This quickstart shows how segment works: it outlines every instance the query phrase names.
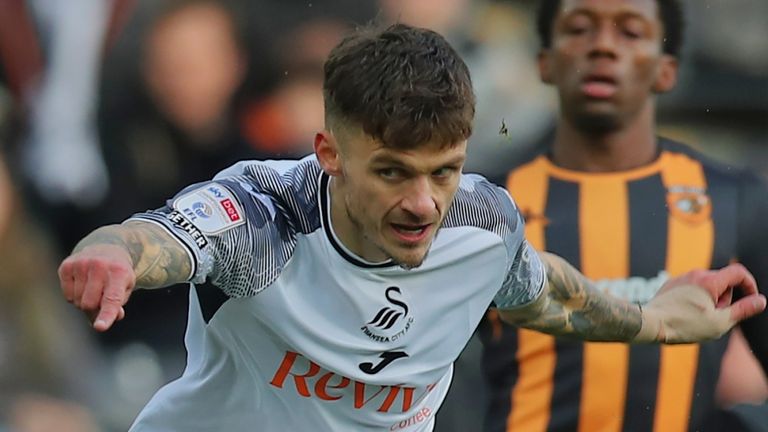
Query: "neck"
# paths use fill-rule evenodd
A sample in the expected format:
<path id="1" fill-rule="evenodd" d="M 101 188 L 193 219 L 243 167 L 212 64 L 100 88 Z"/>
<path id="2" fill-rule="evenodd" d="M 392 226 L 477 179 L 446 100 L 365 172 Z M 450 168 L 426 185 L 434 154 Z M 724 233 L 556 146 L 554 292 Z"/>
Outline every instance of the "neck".
<path id="1" fill-rule="evenodd" d="M 342 181 L 335 177 L 331 178 L 329 191 L 330 197 L 330 216 L 332 228 L 331 229 L 343 246 L 356 255 L 366 261 L 373 262 L 383 262 L 389 258 L 378 248 L 373 246 L 371 242 L 367 240 L 363 234 L 363 227 L 353 221 L 350 216 L 341 184 Z"/>
<path id="2" fill-rule="evenodd" d="M 655 111 L 653 103 L 649 103 L 628 123 L 623 125 L 615 130 L 603 133 L 591 133 L 578 127 L 561 113 L 554 142 L 552 158 L 555 164 L 564 168 L 578 171 L 593 172 L 612 172 L 629 170 L 649 164 L 656 158 L 657 150 L 654 115 Z"/>

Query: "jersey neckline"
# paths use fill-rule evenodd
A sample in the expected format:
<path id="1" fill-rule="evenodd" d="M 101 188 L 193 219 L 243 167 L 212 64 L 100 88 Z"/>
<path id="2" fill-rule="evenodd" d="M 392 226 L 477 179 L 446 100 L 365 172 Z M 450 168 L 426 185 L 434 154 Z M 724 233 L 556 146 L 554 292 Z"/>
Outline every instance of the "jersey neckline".
<path id="1" fill-rule="evenodd" d="M 319 209 L 321 214 L 321 222 L 323 230 L 329 242 L 340 256 L 350 263 L 356 266 L 367 269 L 392 267 L 398 265 L 391 259 L 377 263 L 371 262 L 363 259 L 347 248 L 341 241 L 336 234 L 333 228 L 331 218 L 330 183 L 330 176 L 321 170 L 319 179 L 318 196 Z"/>
<path id="2" fill-rule="evenodd" d="M 650 176 L 661 171 L 669 152 L 660 147 L 658 156 L 651 162 L 645 165 L 626 170 L 607 172 L 597 172 L 581 171 L 564 168 L 557 165 L 546 154 L 542 154 L 537 158 L 553 176 L 564 180 L 577 182 L 581 181 L 596 180 L 619 180 L 630 181 Z"/>

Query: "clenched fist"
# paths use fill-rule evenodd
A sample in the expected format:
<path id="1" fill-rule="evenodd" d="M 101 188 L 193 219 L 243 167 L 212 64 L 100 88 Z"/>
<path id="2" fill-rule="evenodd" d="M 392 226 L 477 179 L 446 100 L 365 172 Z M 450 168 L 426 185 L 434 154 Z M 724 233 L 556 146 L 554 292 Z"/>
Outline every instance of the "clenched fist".
<path id="1" fill-rule="evenodd" d="M 125 249 L 116 245 L 101 244 L 88 246 L 65 259 L 59 268 L 58 273 L 63 294 L 66 300 L 85 312 L 91 320 L 94 328 L 98 331 L 105 331 L 110 328 L 115 321 L 123 318 L 125 314 L 123 306 L 127 301 L 136 283 L 136 278 L 131 257 Z"/>

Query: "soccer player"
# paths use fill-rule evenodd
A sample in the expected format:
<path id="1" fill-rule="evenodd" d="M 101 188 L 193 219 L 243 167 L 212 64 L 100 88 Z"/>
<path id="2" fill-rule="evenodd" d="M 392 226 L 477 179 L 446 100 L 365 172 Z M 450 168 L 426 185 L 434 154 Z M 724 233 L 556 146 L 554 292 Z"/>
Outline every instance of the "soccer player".
<path id="1" fill-rule="evenodd" d="M 135 421 L 131 431 L 382 431 L 429 431 L 452 378 L 452 365 L 492 301 L 503 319 L 535 330 L 593 340 L 678 343 L 719 337 L 738 321 L 764 310 L 765 302 L 749 273 L 741 265 L 690 273 L 667 283 L 665 291 L 643 307 L 604 294 L 559 257 L 534 252 L 523 237 L 523 220 L 507 192 L 478 176 L 461 174 L 474 113 L 474 97 L 467 67 L 442 37 L 431 31 L 396 25 L 383 29 L 363 29 L 334 47 L 325 65 L 324 90 L 327 127 L 315 136 L 314 155 L 298 161 L 242 162 L 220 173 L 210 182 L 190 186 L 158 210 L 136 215 L 121 225 L 102 227 L 83 239 L 59 268 L 64 297 L 93 316 L 95 329 L 103 331 L 123 315 L 122 308 L 134 286 L 152 288 L 183 281 L 192 281 L 187 335 L 188 365 L 182 376 L 159 391 Z M 197 283 L 209 279 L 220 289 L 220 301 L 200 303 Z M 731 304 L 729 287 L 740 287 L 746 297 Z"/>
<path id="2" fill-rule="evenodd" d="M 754 273 L 763 291 L 768 285 L 768 233 L 762 225 L 768 217 L 768 192 L 756 175 L 713 162 L 688 147 L 656 136 L 655 114 L 656 95 L 674 88 L 682 30 L 681 5 L 671 0 L 543 0 L 539 11 L 538 24 L 542 47 L 539 59 L 541 79 L 557 88 L 561 109 L 555 137 L 550 149 L 511 171 L 502 182 L 509 189 L 526 221 L 525 234 L 532 247 L 558 254 L 595 281 L 600 289 L 631 302 L 644 303 L 651 299 L 665 280 L 696 268 L 717 268 L 737 259 Z M 484 343 L 484 370 L 491 393 L 486 431 L 632 431 L 681 432 L 691 430 L 723 430 L 714 424 L 716 384 L 728 338 L 704 344 L 670 346 L 579 343 L 504 324 L 493 310 L 479 332 Z M 740 325 L 763 369 L 768 368 L 768 325 L 764 315 Z"/>

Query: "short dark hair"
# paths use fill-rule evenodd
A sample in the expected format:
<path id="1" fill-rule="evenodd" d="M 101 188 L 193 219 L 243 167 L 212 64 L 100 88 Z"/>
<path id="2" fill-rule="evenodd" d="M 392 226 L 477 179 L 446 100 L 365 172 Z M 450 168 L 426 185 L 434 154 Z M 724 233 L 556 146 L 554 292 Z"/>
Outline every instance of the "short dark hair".
<path id="1" fill-rule="evenodd" d="M 330 127 L 338 122 L 357 124 L 367 134 L 383 143 L 386 147 L 406 149 L 433 142 L 448 146 L 467 139 L 471 134 L 475 108 L 475 97 L 468 68 L 462 59 L 443 37 L 433 31 L 399 24 L 386 27 L 366 26 L 347 37 L 332 50 L 324 66 L 324 93 L 326 120 Z"/>
<path id="2" fill-rule="evenodd" d="M 677 57 L 679 57 L 683 41 L 683 36 L 685 23 L 682 5 L 679 0 L 656 0 L 658 5 L 660 18 L 662 23 L 664 32 L 662 42 L 662 49 L 664 53 Z M 561 0 L 541 0 L 537 15 L 537 30 L 540 40 L 542 48 L 547 49 L 551 47 L 553 24 L 561 5 Z"/>

